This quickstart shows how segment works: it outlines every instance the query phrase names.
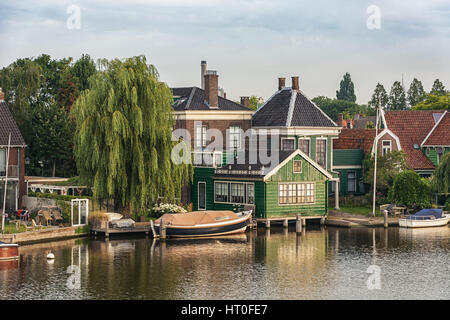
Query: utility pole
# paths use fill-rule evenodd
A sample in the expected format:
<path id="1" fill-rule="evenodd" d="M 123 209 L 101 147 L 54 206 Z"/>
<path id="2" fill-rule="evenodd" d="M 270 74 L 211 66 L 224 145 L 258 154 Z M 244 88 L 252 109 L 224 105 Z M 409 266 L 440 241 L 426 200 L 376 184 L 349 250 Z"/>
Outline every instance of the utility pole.
<path id="1" fill-rule="evenodd" d="M 2 229 L 2 233 L 4 233 L 5 227 L 5 219 L 6 201 L 7 189 L 8 177 L 9 157 L 10 153 L 11 133 L 9 133 L 8 147 L 7 151 L 6 160 L 6 172 L 4 190 L 3 210 L 2 213 L 2 223 L 1 225 Z"/>
<path id="2" fill-rule="evenodd" d="M 374 174 L 373 193 L 373 203 L 372 216 L 375 217 L 376 208 L 376 187 L 377 167 L 377 160 L 378 140 L 378 132 L 379 114 L 381 111 L 381 103 L 379 98 L 379 103 L 376 112 L 376 126 L 375 145 L 375 150 L 374 157 L 375 155 L 374 164 Z"/>

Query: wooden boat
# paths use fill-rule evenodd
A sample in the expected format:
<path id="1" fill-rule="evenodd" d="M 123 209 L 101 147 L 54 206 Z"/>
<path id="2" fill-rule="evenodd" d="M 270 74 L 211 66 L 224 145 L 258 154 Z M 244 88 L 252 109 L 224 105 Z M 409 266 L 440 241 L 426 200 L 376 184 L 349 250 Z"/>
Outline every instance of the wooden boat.
<path id="1" fill-rule="evenodd" d="M 17 244 L 11 244 L 5 243 L 0 241 L 0 260 L 8 260 L 17 259 L 19 258 L 19 254 L 18 251 L 19 245 Z"/>
<path id="2" fill-rule="evenodd" d="M 408 216 L 404 218 L 399 219 L 399 226 L 402 227 L 412 228 L 425 227 L 434 227 L 443 226 L 447 225 L 450 219 L 450 214 L 444 214 L 443 209 L 423 209 L 413 215 Z"/>
<path id="3" fill-rule="evenodd" d="M 197 211 L 185 213 L 171 214 L 165 214 L 154 222 L 155 234 L 160 235 L 160 231 L 161 221 L 163 221 L 162 225 L 166 228 L 166 237 L 207 237 L 239 233 L 245 232 L 252 215 L 252 210 L 236 213 L 229 211 Z"/>

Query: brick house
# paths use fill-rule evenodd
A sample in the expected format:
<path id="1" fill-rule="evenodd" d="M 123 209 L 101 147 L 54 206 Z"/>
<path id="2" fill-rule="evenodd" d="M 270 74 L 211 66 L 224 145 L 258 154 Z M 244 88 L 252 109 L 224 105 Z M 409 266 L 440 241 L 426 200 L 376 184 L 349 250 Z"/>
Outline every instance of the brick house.
<path id="1" fill-rule="evenodd" d="M 6 202 L 6 210 L 16 210 L 20 208 L 22 204 L 22 197 L 26 192 L 26 183 L 24 178 L 25 170 L 25 150 L 26 144 L 11 114 L 8 106 L 4 99 L 4 93 L 0 90 L 0 195 L 0 208 L 3 208 L 4 194 L 4 188 L 6 177 L 6 173 L 8 173 L 8 180 Z M 7 160 L 7 154 L 9 135 L 11 134 L 11 145 L 9 157 L 8 166 L 6 166 Z"/>
<path id="2" fill-rule="evenodd" d="M 174 135 L 182 136 L 185 141 L 189 141 L 193 152 L 194 178 L 203 174 L 205 170 L 220 166 L 227 158 L 232 157 L 235 152 L 243 152 L 248 146 L 243 138 L 243 133 L 250 129 L 253 112 L 248 106 L 249 97 L 241 97 L 241 104 L 237 103 L 226 98 L 226 94 L 220 88 L 218 82 L 218 75 L 216 71 L 206 70 L 206 62 L 202 60 L 201 69 L 202 88 L 194 86 L 190 87 L 172 88 L 174 101 L 173 106 L 173 111 L 176 121 Z M 185 186 L 182 193 L 182 202 L 186 204 L 191 198 L 191 186 Z M 216 134 L 220 133 L 224 140 L 212 150 L 207 146 L 214 142 L 220 142 Z M 203 183 L 195 188 L 204 188 Z M 180 131 L 176 129 L 186 129 Z"/>
<path id="3" fill-rule="evenodd" d="M 341 182 L 340 194 L 344 195 L 351 194 L 364 194 L 366 191 L 362 182 L 362 163 L 367 154 L 374 154 L 375 138 L 377 141 L 378 149 L 377 154 L 382 155 L 392 151 L 402 150 L 406 155 L 406 162 L 408 166 L 422 176 L 426 177 L 431 175 L 439 163 L 440 158 L 450 150 L 450 115 L 448 111 L 409 110 L 405 111 L 381 111 L 381 130 L 376 138 L 374 129 L 342 129 L 338 139 L 334 141 L 333 160 L 333 170 L 338 171 Z"/>
<path id="4" fill-rule="evenodd" d="M 292 87 L 285 87 L 285 78 L 278 78 L 278 89 L 253 115 L 251 125 L 252 131 L 249 137 L 252 142 L 251 148 L 233 157 L 225 159 L 221 165 L 214 168 L 199 168 L 194 178 L 192 189 L 193 210 L 229 210 L 246 205 L 255 205 L 255 217 L 261 219 L 295 216 L 296 212 L 310 215 L 325 215 L 328 210 L 328 190 L 330 181 L 339 182 L 336 173 L 332 172 L 332 149 L 333 139 L 337 138 L 340 128 L 299 89 L 298 77 L 292 77 Z M 275 155 L 270 163 L 261 160 L 261 149 L 268 155 Z M 336 197 L 336 207 L 338 207 L 338 197 Z"/>

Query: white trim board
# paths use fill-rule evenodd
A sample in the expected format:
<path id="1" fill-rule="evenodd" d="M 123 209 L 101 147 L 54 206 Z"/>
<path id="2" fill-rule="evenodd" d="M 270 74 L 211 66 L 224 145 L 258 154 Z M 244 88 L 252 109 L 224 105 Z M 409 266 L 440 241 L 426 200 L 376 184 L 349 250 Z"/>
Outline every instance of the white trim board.
<path id="1" fill-rule="evenodd" d="M 308 162 L 328 178 L 331 179 L 333 178 L 331 174 L 323 168 L 317 163 L 304 153 L 301 150 L 297 149 L 290 155 L 273 169 L 265 175 L 263 180 L 266 181 L 273 175 L 278 172 L 278 170 L 288 163 L 293 158 L 297 155 L 299 155 Z"/>
<path id="2" fill-rule="evenodd" d="M 426 141 L 431 135 L 437 127 L 441 121 L 446 115 L 448 111 L 446 109 L 445 111 L 441 116 L 440 118 L 433 127 L 428 134 L 424 139 L 420 145 L 421 147 L 424 146 L 424 145 Z"/>

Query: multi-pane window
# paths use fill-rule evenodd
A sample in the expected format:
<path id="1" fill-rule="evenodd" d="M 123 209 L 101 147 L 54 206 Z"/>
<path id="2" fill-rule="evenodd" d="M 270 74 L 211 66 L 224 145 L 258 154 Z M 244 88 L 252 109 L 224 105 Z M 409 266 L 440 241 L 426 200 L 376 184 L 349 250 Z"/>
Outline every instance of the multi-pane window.
<path id="1" fill-rule="evenodd" d="M 215 192 L 214 196 L 215 202 L 228 203 L 254 204 L 255 201 L 254 196 L 254 183 L 226 182 L 215 182 Z"/>
<path id="2" fill-rule="evenodd" d="M 392 144 L 391 140 L 383 140 L 382 143 L 382 155 L 384 156 L 387 152 L 391 152 L 392 150 Z"/>
<path id="3" fill-rule="evenodd" d="M 279 188 L 278 193 L 279 204 L 306 204 L 315 202 L 315 187 L 314 183 L 283 183 L 279 184 Z"/>
<path id="4" fill-rule="evenodd" d="M 241 128 L 237 126 L 231 126 L 229 129 L 229 133 L 230 145 L 232 149 L 239 149 L 241 145 Z"/>
<path id="5" fill-rule="evenodd" d="M 6 150 L 4 149 L 0 149 L 0 176 L 5 176 L 6 174 Z"/>
<path id="6" fill-rule="evenodd" d="M 215 201 L 218 202 L 228 202 L 228 183 L 218 182 L 216 182 L 215 185 Z"/>
<path id="7" fill-rule="evenodd" d="M 281 140 L 282 142 L 282 150 L 286 151 L 290 151 L 295 149 L 295 139 L 291 138 L 286 138 Z"/>
<path id="8" fill-rule="evenodd" d="M 245 184 L 239 183 L 231 183 L 231 202 L 234 203 L 245 203 Z"/>
<path id="9" fill-rule="evenodd" d="M 317 139 L 316 142 L 316 162 L 321 166 L 324 168 L 326 168 L 326 160 L 327 140 L 321 139 Z"/>
<path id="10" fill-rule="evenodd" d="M 356 192 L 356 172 L 348 172 L 347 177 L 347 191 L 350 192 Z"/>
<path id="11" fill-rule="evenodd" d="M 308 139 L 299 139 L 298 142 L 299 149 L 304 153 L 309 156 L 310 156 L 310 140 Z"/>
<path id="12" fill-rule="evenodd" d="M 196 126 L 195 131 L 195 148 L 205 148 L 207 145 L 206 134 L 207 128 L 206 126 L 202 126 L 198 125 L 200 126 Z"/>
<path id="13" fill-rule="evenodd" d="M 302 173 L 302 160 L 294 160 L 293 163 L 293 169 L 294 173 Z"/>
<path id="14" fill-rule="evenodd" d="M 247 203 L 250 204 L 254 204 L 254 185 L 252 184 L 247 184 Z"/>

